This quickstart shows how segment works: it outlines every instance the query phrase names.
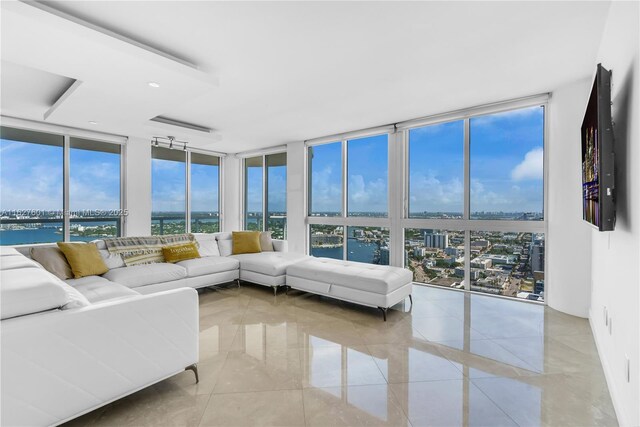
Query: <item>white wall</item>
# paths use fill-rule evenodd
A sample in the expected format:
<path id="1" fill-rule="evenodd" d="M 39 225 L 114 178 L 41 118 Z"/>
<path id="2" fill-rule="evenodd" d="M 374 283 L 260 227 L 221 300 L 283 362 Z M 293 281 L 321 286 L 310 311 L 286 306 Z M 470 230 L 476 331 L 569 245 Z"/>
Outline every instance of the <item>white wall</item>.
<path id="1" fill-rule="evenodd" d="M 223 225 L 221 231 L 225 231 L 229 232 L 243 229 L 243 225 L 241 208 L 242 204 L 242 160 L 232 155 L 228 155 L 223 160 L 223 195 L 222 193 L 223 203 L 222 211 L 223 219 Z"/>
<path id="2" fill-rule="evenodd" d="M 130 138 L 125 147 L 126 153 L 126 165 L 125 170 L 126 178 L 125 183 L 126 187 L 125 190 L 126 206 L 129 213 L 125 220 L 125 235 L 130 236 L 151 235 L 151 211 L 152 207 L 151 196 L 151 147 L 148 139 L 134 138 Z"/>
<path id="3" fill-rule="evenodd" d="M 292 143 L 287 145 L 287 238 L 289 247 L 289 251 L 304 253 L 306 252 L 306 229 L 305 219 L 306 215 L 305 208 L 305 200 L 306 194 L 305 187 L 306 159 L 304 142 Z"/>
<path id="4" fill-rule="evenodd" d="M 592 286 L 590 320 L 620 424 L 631 426 L 640 426 L 640 351 L 640 268 L 640 155 L 639 62 L 638 25 L 640 14 L 638 2 L 613 2 L 610 9 L 597 60 L 606 68 L 612 70 L 612 108 L 615 126 L 617 221 L 615 231 L 604 233 L 592 231 Z M 604 323 L 603 307 L 606 307 L 610 315 L 612 329 L 610 334 Z M 627 382 L 626 377 L 625 354 L 631 359 L 631 381 Z"/>
<path id="5" fill-rule="evenodd" d="M 548 119 L 549 139 L 547 143 L 549 193 L 547 211 L 548 221 L 546 277 L 548 285 L 546 292 L 547 302 L 550 307 L 580 317 L 587 318 L 590 302 L 591 229 L 582 219 L 581 172 L 581 140 L 580 129 L 590 90 L 591 77 L 564 86 L 553 91 L 549 104 Z"/>

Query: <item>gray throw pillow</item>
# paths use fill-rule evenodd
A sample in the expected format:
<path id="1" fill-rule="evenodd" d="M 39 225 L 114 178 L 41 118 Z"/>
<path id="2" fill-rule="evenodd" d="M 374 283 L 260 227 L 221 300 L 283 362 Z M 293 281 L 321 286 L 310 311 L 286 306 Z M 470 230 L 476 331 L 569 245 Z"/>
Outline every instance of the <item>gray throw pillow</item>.
<path id="1" fill-rule="evenodd" d="M 74 277 L 70 266 L 66 258 L 62 252 L 58 247 L 31 247 L 30 252 L 31 258 L 43 266 L 45 270 L 46 270 L 63 280 L 66 280 Z"/>
<path id="2" fill-rule="evenodd" d="M 260 235 L 260 241 L 261 251 L 264 252 L 268 252 L 268 251 L 272 252 L 274 251 L 272 239 L 271 235 L 272 233 L 271 231 L 267 231 L 265 232 L 261 232 Z"/>

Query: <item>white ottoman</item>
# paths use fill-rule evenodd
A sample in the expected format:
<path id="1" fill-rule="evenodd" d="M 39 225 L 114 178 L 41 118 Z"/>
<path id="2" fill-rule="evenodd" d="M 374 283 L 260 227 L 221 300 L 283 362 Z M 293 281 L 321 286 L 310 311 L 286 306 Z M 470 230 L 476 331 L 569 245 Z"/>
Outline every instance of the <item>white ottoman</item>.
<path id="1" fill-rule="evenodd" d="M 324 258 L 311 258 L 288 266 L 286 272 L 286 285 L 291 288 L 334 298 L 371 307 L 376 307 L 382 310 L 385 322 L 387 309 L 408 297 L 412 303 L 411 295 L 413 274 L 408 270 L 403 268 Z"/>

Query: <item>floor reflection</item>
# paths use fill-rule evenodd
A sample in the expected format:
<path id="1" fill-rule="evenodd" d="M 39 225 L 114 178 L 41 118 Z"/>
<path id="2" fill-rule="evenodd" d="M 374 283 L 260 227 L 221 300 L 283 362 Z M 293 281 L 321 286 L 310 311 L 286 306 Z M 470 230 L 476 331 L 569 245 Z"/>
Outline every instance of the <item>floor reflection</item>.
<path id="1" fill-rule="evenodd" d="M 383 322 L 376 310 L 299 292 L 273 297 L 269 289 L 245 284 L 241 289 L 227 288 L 201 293 L 201 384 L 196 386 L 182 373 L 160 384 L 185 400 L 211 394 L 209 405 L 190 405 L 201 425 L 232 424 L 244 419 L 248 424 L 317 425 L 484 425 L 618 425 L 587 321 L 559 313 L 541 305 L 414 285 L 414 307 L 402 304 L 389 311 L 389 322 Z M 108 407 L 81 418 L 85 421 L 108 424 L 112 410 Z M 118 405 L 118 420 L 122 419 L 123 403 Z M 232 405 L 234 401 L 242 402 L 243 407 Z M 214 402 L 228 402 L 222 408 Z"/>

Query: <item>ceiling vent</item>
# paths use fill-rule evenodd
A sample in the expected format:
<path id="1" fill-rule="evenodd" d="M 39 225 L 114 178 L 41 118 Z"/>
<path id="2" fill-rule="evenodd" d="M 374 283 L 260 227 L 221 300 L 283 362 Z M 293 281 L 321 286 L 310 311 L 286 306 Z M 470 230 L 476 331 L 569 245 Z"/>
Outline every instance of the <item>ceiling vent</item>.
<path id="1" fill-rule="evenodd" d="M 157 116 L 149 120 L 154 122 L 177 127 L 184 129 L 187 129 L 205 133 L 212 133 L 215 131 L 212 129 L 207 127 L 185 122 L 176 120 L 161 116 Z"/>

